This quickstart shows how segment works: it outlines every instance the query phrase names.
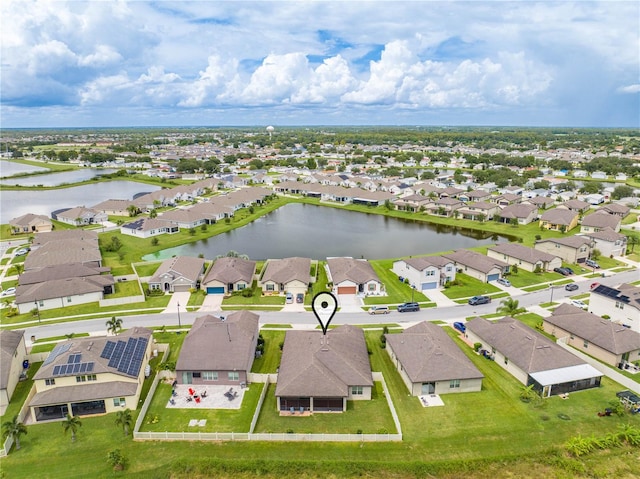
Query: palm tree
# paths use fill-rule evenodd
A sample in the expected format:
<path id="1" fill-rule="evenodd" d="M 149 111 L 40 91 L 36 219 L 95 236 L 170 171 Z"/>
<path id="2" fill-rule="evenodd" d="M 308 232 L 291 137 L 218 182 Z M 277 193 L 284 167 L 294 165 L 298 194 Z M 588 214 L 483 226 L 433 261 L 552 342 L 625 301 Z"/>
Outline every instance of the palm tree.
<path id="1" fill-rule="evenodd" d="M 105 324 L 107 327 L 107 332 L 116 335 L 119 333 L 122 328 L 122 325 L 123 321 L 121 318 L 117 318 L 114 316 L 109 320 L 107 320 Z"/>
<path id="2" fill-rule="evenodd" d="M 24 264 L 22 263 L 14 263 L 11 268 L 15 273 L 17 275 L 21 275 L 24 271 Z"/>
<path id="3" fill-rule="evenodd" d="M 526 309 L 519 306 L 519 301 L 512 298 L 507 298 L 500 302 L 500 306 L 496 310 L 497 314 L 498 313 L 504 314 L 508 316 L 514 316 L 518 314 L 522 313 L 526 311 Z"/>
<path id="4" fill-rule="evenodd" d="M 628 243 L 631 247 L 631 253 L 633 254 L 635 246 L 639 243 L 639 241 L 637 237 L 633 235 L 630 235 L 626 238 L 628 239 Z"/>
<path id="5" fill-rule="evenodd" d="M 62 423 L 62 425 L 65 435 L 69 429 L 71 432 L 71 439 L 74 443 L 76 439 L 76 433 L 78 429 L 82 424 L 80 419 L 67 413 L 66 418 Z"/>
<path id="6" fill-rule="evenodd" d="M 2 437 L 5 441 L 7 437 L 11 437 L 15 442 L 17 451 L 21 448 L 20 441 L 20 436 L 27 433 L 27 428 L 23 423 L 18 421 L 18 415 L 15 415 L 11 421 L 7 421 L 2 424 Z"/>
<path id="7" fill-rule="evenodd" d="M 122 426 L 125 437 L 129 434 L 129 430 L 132 424 L 133 420 L 130 408 L 128 408 L 123 411 L 118 411 L 116 416 L 116 420 L 115 422 L 117 426 Z"/>

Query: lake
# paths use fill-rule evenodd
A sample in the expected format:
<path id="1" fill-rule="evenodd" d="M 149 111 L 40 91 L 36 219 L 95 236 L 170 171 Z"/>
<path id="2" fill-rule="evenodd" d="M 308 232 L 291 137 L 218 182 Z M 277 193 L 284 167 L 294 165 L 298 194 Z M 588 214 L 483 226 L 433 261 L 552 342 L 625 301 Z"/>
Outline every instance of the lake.
<path id="1" fill-rule="evenodd" d="M 65 184 L 75 183 L 89 180 L 95 177 L 116 172 L 119 170 L 113 169 L 84 168 L 69 171 L 43 174 L 2 180 L 0 184 L 5 185 L 40 186 L 59 186 Z"/>
<path id="2" fill-rule="evenodd" d="M 27 213 L 42 214 L 50 217 L 51 212 L 63 208 L 69 208 L 79 206 L 85 206 L 89 207 L 108 199 L 133 199 L 134 195 L 143 192 L 153 192 L 161 187 L 130 181 L 111 181 L 53 190 L 6 190 L 0 191 L 0 223 L 5 224 L 11 219 Z"/>
<path id="3" fill-rule="evenodd" d="M 0 176 L 7 177 L 19 174 L 28 173 L 33 173 L 39 171 L 45 172 L 49 170 L 47 168 L 29 165 L 5 160 L 0 160 Z"/>
<path id="4" fill-rule="evenodd" d="M 247 255 L 253 260 L 299 256 L 320 259 L 335 256 L 350 256 L 356 258 L 379 259 L 423 254 L 495 243 L 491 233 L 386 217 L 382 215 L 361 213 L 326 207 L 294 203 L 284 206 L 245 226 L 223 234 L 193 243 L 167 249 L 144 257 L 146 261 L 169 258 L 175 255 L 196 256 L 203 254 L 205 258 L 214 258 L 218 255 L 224 255 L 231 250 Z M 504 240 L 510 240 L 509 236 L 499 236 Z"/>

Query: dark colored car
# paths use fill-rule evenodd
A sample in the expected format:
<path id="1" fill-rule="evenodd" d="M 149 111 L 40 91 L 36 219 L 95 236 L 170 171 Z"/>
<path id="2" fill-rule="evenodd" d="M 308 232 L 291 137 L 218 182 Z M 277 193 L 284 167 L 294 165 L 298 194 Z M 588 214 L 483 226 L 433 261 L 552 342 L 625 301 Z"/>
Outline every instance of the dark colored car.
<path id="1" fill-rule="evenodd" d="M 487 296 L 474 296 L 468 300 L 468 304 L 471 305 L 476 305 L 487 304 L 491 302 L 491 298 Z"/>
<path id="2" fill-rule="evenodd" d="M 565 276 L 568 276 L 574 273 L 573 272 L 571 269 L 563 267 L 558 267 L 553 269 L 554 272 L 561 274 Z"/>
<path id="3" fill-rule="evenodd" d="M 565 290 L 568 291 L 575 291 L 579 289 L 579 286 L 575 283 L 570 283 L 565 286 Z"/>
<path id="4" fill-rule="evenodd" d="M 302 293 L 298 293 L 296 296 L 296 303 L 303 303 L 304 301 L 304 294 Z"/>
<path id="5" fill-rule="evenodd" d="M 462 333 L 465 333 L 466 329 L 466 327 L 464 323 L 460 322 L 454 322 L 453 325 L 454 328 Z"/>
<path id="6" fill-rule="evenodd" d="M 397 309 L 398 312 L 410 312 L 419 311 L 420 307 L 418 303 L 414 302 L 407 302 L 409 303 L 404 303 L 399 305 Z"/>

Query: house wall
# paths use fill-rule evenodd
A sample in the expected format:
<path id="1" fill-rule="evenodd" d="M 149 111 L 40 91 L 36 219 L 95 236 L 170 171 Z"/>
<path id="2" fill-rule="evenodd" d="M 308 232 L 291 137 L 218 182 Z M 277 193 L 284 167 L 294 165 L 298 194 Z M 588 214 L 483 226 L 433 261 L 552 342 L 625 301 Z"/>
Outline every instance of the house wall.
<path id="1" fill-rule="evenodd" d="M 592 313 L 601 316 L 608 315 L 611 321 L 624 325 L 635 331 L 640 333 L 640 311 L 629 304 L 625 304 L 605 297 L 599 294 L 590 293 L 588 310 Z"/>
<path id="2" fill-rule="evenodd" d="M 547 263 L 540 261 L 536 263 L 532 263 L 494 251 L 490 249 L 487 252 L 487 256 L 496 259 L 501 260 L 511 265 L 515 264 L 519 267 L 527 271 L 534 272 L 538 263 L 543 271 L 548 270 L 552 271 L 554 268 L 562 266 L 562 260 L 558 257 Z"/>
<path id="3" fill-rule="evenodd" d="M 564 261 L 568 263 L 583 263 L 589 256 L 589 247 L 586 245 L 582 246 L 578 249 L 550 242 L 544 242 L 540 243 L 536 243 L 534 247 L 538 250 L 560 257 Z"/>
<path id="4" fill-rule="evenodd" d="M 613 242 L 594 239 L 595 243 L 595 248 L 599 250 L 603 256 L 609 257 L 610 256 L 623 256 L 626 254 L 626 250 L 627 242 L 620 240 Z"/>
<path id="5" fill-rule="evenodd" d="M 515 365 L 499 351 L 495 350 L 492 346 L 484 341 L 468 329 L 465 334 L 465 335 L 472 344 L 477 342 L 482 344 L 481 348 L 492 352 L 496 363 L 497 364 L 508 372 L 522 384 L 527 385 L 528 379 L 528 374 Z"/>
<path id="6" fill-rule="evenodd" d="M 202 377 L 202 372 L 212 370 L 204 369 L 201 370 L 188 371 L 180 370 L 176 370 L 176 378 L 179 384 L 206 385 L 222 385 L 239 386 L 242 382 L 247 383 L 248 372 L 244 370 L 222 370 L 212 371 L 218 373 L 218 380 L 204 380 Z M 192 377 L 191 382 L 186 381 L 185 373 L 194 373 L 192 372 L 201 373 L 201 378 L 196 378 Z M 229 379 L 229 373 L 234 373 L 238 373 L 238 380 Z"/>
<path id="7" fill-rule="evenodd" d="M 558 338 L 566 338 L 567 344 L 604 362 L 613 366 L 617 366 L 621 360 L 621 355 L 617 355 L 607 351 L 592 343 L 588 342 L 586 348 L 584 339 L 544 320 L 543 325 L 544 331 Z"/>
<path id="8" fill-rule="evenodd" d="M 347 399 L 348 400 L 371 400 L 372 388 L 371 386 L 363 386 L 363 394 L 359 395 L 353 395 L 352 393 L 351 386 L 349 389 L 349 393 Z"/>
<path id="9" fill-rule="evenodd" d="M 392 270 L 396 275 L 401 276 L 407 279 L 410 285 L 415 286 L 419 291 L 423 291 L 422 284 L 427 283 L 435 283 L 440 286 L 440 269 L 434 266 L 430 266 L 421 271 L 418 270 L 412 267 L 403 261 L 394 261 Z M 428 274 L 432 272 L 432 276 Z"/>
<path id="10" fill-rule="evenodd" d="M 103 299 L 103 292 L 90 293 L 79 295 L 75 295 L 67 297 L 66 296 L 38 301 L 38 309 L 42 311 L 45 310 L 71 306 L 93 302 L 97 302 Z M 16 304 L 21 314 L 28 313 L 37 307 L 34 302 L 29 302 L 25 303 Z M 67 298 L 71 298 L 69 302 Z"/>
<path id="11" fill-rule="evenodd" d="M 488 276 L 496 274 L 502 275 L 502 270 L 496 267 L 491 269 L 488 273 L 485 273 L 466 266 L 458 263 L 457 267 L 462 270 L 462 272 L 472 277 L 484 282 L 487 282 Z"/>
<path id="12" fill-rule="evenodd" d="M 27 358 L 27 354 L 24 336 L 20 341 L 9 365 L 2 364 L 3 369 L 7 367 L 9 368 L 9 374 L 7 388 L 2 390 L 0 393 L 0 412 L 3 414 L 19 381 L 19 378 L 23 370 L 22 363 Z"/>

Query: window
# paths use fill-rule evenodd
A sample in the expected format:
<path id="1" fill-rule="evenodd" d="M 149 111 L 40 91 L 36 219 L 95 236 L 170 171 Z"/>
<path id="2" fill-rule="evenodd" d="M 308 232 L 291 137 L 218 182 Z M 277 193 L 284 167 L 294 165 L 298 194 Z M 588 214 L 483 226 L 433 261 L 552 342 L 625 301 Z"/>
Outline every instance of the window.
<path id="1" fill-rule="evenodd" d="M 38 303 L 39 307 L 44 307 L 44 301 L 42 300 L 41 299 Z"/>
<path id="2" fill-rule="evenodd" d="M 274 291 L 275 287 L 274 286 L 276 285 L 272 284 L 267 284 L 266 287 L 266 291 Z"/>
<path id="3" fill-rule="evenodd" d="M 55 379 L 51 378 L 52 379 L 45 379 L 45 383 L 48 387 L 49 386 L 55 385 Z"/>
<path id="4" fill-rule="evenodd" d="M 447 273 L 448 272 L 452 271 L 452 266 L 447 266 L 446 269 Z"/>
<path id="5" fill-rule="evenodd" d="M 67 302 L 70 303 L 71 303 L 72 299 L 71 297 L 67 297 Z"/>
<path id="6" fill-rule="evenodd" d="M 504 359 L 504 364 L 507 365 L 508 365 L 509 360 L 506 356 Z"/>
<path id="7" fill-rule="evenodd" d="M 620 309 L 624 309 L 624 303 L 622 302 L 616 301 L 615 306 L 616 308 Z"/>
<path id="8" fill-rule="evenodd" d="M 435 276 L 435 270 L 427 270 L 426 272 L 426 276 Z"/>
<path id="9" fill-rule="evenodd" d="M 81 382 L 85 382 L 86 380 L 86 376 L 76 376 L 76 382 L 80 383 Z"/>
<path id="10" fill-rule="evenodd" d="M 204 380 L 213 381 L 217 381 L 218 379 L 218 375 L 217 371 L 205 371 L 203 372 L 202 373 L 202 377 Z"/>
<path id="11" fill-rule="evenodd" d="M 450 389 L 457 388 L 461 387 L 460 386 L 460 381 L 459 379 L 455 379 L 450 381 Z"/>
<path id="12" fill-rule="evenodd" d="M 368 284 L 368 290 L 371 291 L 375 291 L 376 289 L 376 283 L 372 283 L 374 282 Z"/>
<path id="13" fill-rule="evenodd" d="M 97 380 L 97 376 L 94 374 L 92 375 L 86 375 L 76 376 L 76 382 L 86 382 L 95 381 Z"/>
<path id="14" fill-rule="evenodd" d="M 352 386 L 351 390 L 351 394 L 355 396 L 356 395 L 363 395 L 363 387 L 361 386 Z"/>
<path id="15" fill-rule="evenodd" d="M 193 372 L 192 375 L 193 378 L 201 378 L 201 372 Z"/>
<path id="16" fill-rule="evenodd" d="M 126 403 L 125 398 L 114 398 L 113 401 L 113 403 L 115 407 L 122 406 L 122 407 L 126 406 Z"/>
<path id="17" fill-rule="evenodd" d="M 246 289 L 246 284 L 239 284 L 238 283 L 237 288 L 238 291 Z"/>
<path id="18" fill-rule="evenodd" d="M 584 340 L 583 345 L 584 348 L 588 348 L 589 342 L 586 340 Z"/>
<path id="19" fill-rule="evenodd" d="M 233 381 L 238 381 L 239 379 L 239 373 L 234 371 L 235 372 L 228 372 L 228 380 Z"/>

